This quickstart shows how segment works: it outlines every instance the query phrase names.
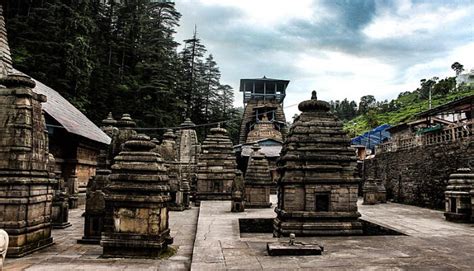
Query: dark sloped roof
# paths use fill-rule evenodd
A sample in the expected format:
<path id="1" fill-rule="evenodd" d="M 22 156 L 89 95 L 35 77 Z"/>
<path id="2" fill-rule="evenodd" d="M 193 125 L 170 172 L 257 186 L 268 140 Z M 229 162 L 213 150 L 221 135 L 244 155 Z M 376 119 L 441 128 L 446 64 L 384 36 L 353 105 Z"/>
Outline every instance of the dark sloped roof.
<path id="1" fill-rule="evenodd" d="M 33 79 L 35 81 L 36 85 L 33 91 L 39 94 L 44 94 L 47 98 L 47 102 L 43 103 L 42 107 L 44 111 L 58 122 L 70 133 L 75 134 L 100 143 L 106 144 L 110 144 L 111 138 L 108 136 L 98 127 L 81 112 L 76 108 L 56 91 L 40 82 Z M 13 73 L 22 73 L 14 69 L 13 69 Z"/>
<path id="2" fill-rule="evenodd" d="M 421 118 L 435 115 L 439 113 L 443 113 L 445 111 L 452 110 L 456 107 L 464 105 L 464 110 L 468 110 L 469 109 L 471 110 L 473 103 L 474 99 L 474 95 L 471 95 L 464 97 L 438 106 L 428 110 L 422 112 L 417 114 L 416 117 Z M 460 110 L 463 108 L 459 108 Z"/>

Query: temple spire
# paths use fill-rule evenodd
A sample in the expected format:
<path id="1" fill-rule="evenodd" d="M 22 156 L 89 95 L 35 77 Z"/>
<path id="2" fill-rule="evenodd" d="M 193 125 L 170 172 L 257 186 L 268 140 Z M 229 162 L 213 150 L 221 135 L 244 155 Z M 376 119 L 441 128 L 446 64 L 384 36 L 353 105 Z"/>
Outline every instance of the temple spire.
<path id="1" fill-rule="evenodd" d="M 10 73 L 12 72 L 12 61 L 10 53 L 10 50 L 8 42 L 7 34 L 4 17 L 3 12 L 3 7 L 0 3 L 0 78 L 5 77 Z"/>

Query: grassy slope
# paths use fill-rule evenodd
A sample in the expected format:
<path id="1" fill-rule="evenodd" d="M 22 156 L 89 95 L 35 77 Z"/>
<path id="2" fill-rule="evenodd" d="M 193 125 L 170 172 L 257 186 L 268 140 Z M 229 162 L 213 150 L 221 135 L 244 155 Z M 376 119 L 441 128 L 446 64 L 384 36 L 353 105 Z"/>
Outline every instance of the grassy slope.
<path id="1" fill-rule="evenodd" d="M 398 110 L 384 113 L 378 113 L 376 116 L 379 125 L 386 124 L 395 125 L 399 123 L 414 119 L 415 114 L 424 111 L 428 109 L 428 100 L 417 100 L 417 93 L 411 93 L 411 94 L 403 96 L 396 100 L 401 106 Z M 372 129 L 367 124 L 366 116 L 362 115 L 355 118 L 349 121 L 344 124 L 344 130 L 348 132 L 351 137 L 362 134 Z M 451 93 L 442 97 L 433 97 L 432 102 L 433 107 L 470 95 L 474 95 L 474 90 L 467 90 L 469 91 Z"/>

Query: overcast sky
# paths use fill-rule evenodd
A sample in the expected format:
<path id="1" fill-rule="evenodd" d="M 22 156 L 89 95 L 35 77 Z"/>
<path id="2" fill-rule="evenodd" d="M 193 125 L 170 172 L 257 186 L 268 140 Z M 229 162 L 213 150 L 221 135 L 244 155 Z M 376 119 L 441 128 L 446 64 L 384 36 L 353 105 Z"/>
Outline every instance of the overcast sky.
<path id="1" fill-rule="evenodd" d="M 286 0 L 176 0 L 176 7 L 182 15 L 181 25 L 176 36 L 178 41 L 191 37 L 195 24 L 200 39 L 217 61 L 222 74 L 221 83 L 232 85 L 236 93 L 236 106 L 242 106 L 242 95 L 238 93 L 239 79 L 247 78 L 267 77 L 290 80 L 285 101 L 287 120 L 299 112 L 296 106 L 291 106 L 309 98 L 311 90 L 317 90 L 319 99 L 328 101 L 347 98 L 358 102 L 361 96 L 371 94 L 378 100 L 395 98 L 399 92 L 415 90 L 418 86 L 420 79 L 436 76 L 442 78 L 455 75 L 450 66 L 455 60 L 464 65 L 466 70 L 474 68 L 474 0 L 417 1 L 401 0 L 386 1 Z"/>

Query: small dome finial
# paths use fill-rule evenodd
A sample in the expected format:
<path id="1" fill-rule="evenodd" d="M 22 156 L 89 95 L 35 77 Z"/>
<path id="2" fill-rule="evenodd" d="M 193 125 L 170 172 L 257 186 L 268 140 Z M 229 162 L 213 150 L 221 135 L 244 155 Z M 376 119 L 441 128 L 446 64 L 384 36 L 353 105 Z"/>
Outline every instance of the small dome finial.
<path id="1" fill-rule="evenodd" d="M 314 90 L 313 89 L 311 99 L 313 100 L 317 100 L 317 92 Z"/>

